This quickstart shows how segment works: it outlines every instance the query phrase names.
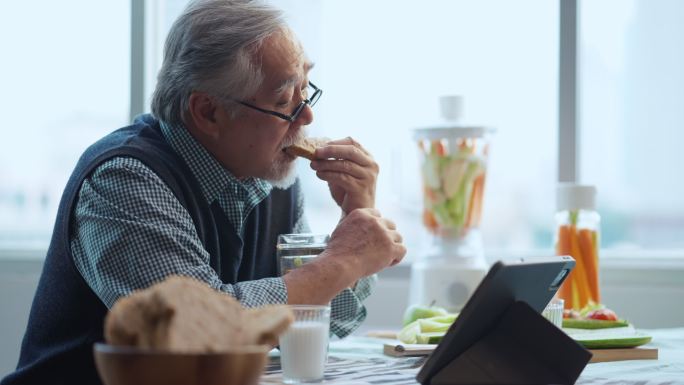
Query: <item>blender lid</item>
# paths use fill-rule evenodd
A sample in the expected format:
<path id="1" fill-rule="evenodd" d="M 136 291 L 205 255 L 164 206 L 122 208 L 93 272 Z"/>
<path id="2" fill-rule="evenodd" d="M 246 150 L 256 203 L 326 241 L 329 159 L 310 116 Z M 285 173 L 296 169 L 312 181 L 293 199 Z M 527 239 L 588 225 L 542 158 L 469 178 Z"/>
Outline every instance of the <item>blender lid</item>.
<path id="1" fill-rule="evenodd" d="M 452 126 L 450 127 L 442 127 L 422 128 L 414 129 L 413 137 L 417 140 L 427 139 L 432 140 L 455 138 L 470 138 L 477 137 L 475 138 L 483 137 L 487 134 L 492 134 L 496 130 L 490 127 L 478 126 Z"/>

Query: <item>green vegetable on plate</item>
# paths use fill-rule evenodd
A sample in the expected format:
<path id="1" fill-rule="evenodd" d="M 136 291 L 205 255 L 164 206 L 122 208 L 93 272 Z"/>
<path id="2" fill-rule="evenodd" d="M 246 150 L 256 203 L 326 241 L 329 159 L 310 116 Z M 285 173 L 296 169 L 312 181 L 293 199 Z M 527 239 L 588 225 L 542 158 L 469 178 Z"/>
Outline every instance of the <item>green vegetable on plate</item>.
<path id="1" fill-rule="evenodd" d="M 441 340 L 457 317 L 457 314 L 446 314 L 448 315 L 437 316 L 429 318 L 418 319 L 405 326 L 400 332 L 397 337 L 400 341 L 406 344 L 438 344 Z"/>
<path id="2" fill-rule="evenodd" d="M 601 329 L 623 327 L 630 325 L 626 320 L 609 321 L 605 320 L 585 319 L 577 319 L 567 318 L 563 319 L 562 328 L 587 329 Z"/>

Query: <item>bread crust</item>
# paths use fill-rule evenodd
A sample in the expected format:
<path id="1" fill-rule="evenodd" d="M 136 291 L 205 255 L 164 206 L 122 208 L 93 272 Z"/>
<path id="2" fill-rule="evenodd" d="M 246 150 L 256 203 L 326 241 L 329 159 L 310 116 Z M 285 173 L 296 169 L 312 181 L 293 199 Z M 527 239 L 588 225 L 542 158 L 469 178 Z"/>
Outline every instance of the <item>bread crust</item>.
<path id="1" fill-rule="evenodd" d="M 321 147 L 328 141 L 322 138 L 303 138 L 302 140 L 292 145 L 285 148 L 284 151 L 292 156 L 301 157 L 308 159 L 312 161 L 315 159 L 314 156 L 316 148 Z"/>

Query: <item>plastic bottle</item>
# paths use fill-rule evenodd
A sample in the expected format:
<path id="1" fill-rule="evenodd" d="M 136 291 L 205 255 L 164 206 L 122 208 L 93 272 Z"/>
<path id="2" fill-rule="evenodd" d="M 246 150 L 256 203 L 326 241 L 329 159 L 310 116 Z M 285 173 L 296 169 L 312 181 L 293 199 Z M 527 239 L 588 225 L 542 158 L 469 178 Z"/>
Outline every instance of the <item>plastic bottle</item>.
<path id="1" fill-rule="evenodd" d="M 557 296 L 565 301 L 565 308 L 579 310 L 592 303 L 600 304 L 599 263 L 600 218 L 595 208 L 596 188 L 593 186 L 565 183 L 559 185 L 557 189 L 557 212 L 555 216 L 556 227 L 555 238 L 556 255 L 568 255 L 575 259 L 576 265 L 574 269 L 558 291 Z"/>

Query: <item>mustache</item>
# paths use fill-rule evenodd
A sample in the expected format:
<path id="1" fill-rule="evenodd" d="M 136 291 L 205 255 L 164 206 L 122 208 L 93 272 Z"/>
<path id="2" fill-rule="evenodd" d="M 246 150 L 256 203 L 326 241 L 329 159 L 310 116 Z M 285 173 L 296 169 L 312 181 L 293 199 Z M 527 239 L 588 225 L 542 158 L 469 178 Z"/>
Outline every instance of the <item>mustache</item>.
<path id="1" fill-rule="evenodd" d="M 307 136 L 305 131 L 303 130 L 298 130 L 295 134 L 285 138 L 282 143 L 282 149 L 286 149 L 285 148 L 300 142 L 304 140 Z"/>

